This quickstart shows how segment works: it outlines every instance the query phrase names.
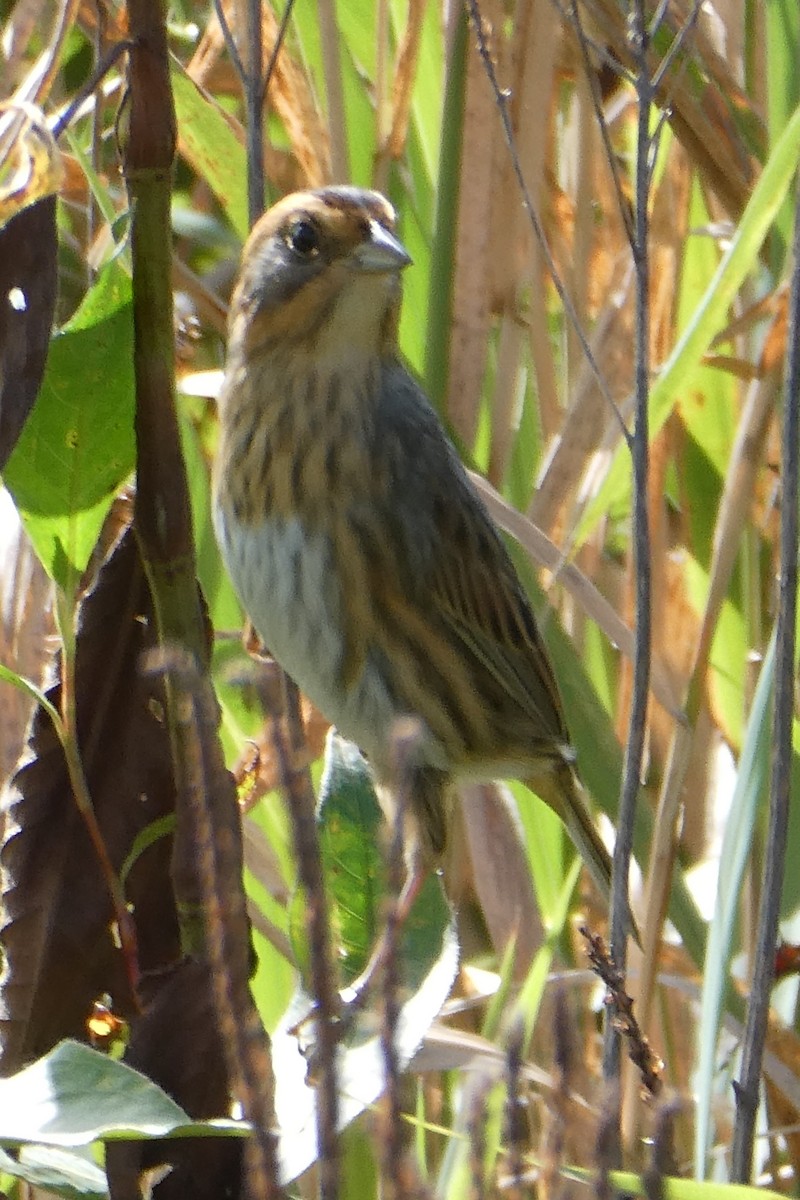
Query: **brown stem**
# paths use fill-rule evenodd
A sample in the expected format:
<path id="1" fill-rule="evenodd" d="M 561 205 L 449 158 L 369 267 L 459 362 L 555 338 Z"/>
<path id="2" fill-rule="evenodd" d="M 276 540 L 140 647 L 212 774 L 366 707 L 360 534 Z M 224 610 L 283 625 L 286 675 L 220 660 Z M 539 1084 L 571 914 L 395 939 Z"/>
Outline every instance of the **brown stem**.
<path id="1" fill-rule="evenodd" d="M 165 10 L 157 0 L 130 0 L 128 8 L 131 39 L 128 104 L 120 122 L 123 163 L 132 214 L 133 307 L 134 311 L 134 363 L 136 387 L 137 488 L 135 526 L 155 606 L 161 642 L 176 642 L 190 648 L 202 663 L 206 660 L 205 635 L 195 580 L 196 572 L 187 482 L 180 444 L 174 392 L 174 342 L 171 279 L 171 178 L 176 135 L 167 48 Z"/>

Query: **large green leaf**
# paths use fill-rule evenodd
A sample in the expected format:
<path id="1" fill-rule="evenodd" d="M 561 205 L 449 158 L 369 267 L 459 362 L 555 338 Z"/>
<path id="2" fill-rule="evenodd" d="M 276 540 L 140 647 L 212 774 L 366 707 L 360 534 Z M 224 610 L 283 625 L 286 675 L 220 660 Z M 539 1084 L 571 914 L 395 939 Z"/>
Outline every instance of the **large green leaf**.
<path id="1" fill-rule="evenodd" d="M 718 1042 L 724 1005 L 730 988 L 730 962 L 735 949 L 734 937 L 741 906 L 742 889 L 759 808 L 767 783 L 770 730 L 770 699 L 774 674 L 775 641 L 773 636 L 763 662 L 748 724 L 731 807 L 725 823 L 715 906 L 708 936 L 697 1038 L 698 1069 L 695 1138 L 695 1173 L 702 1180 L 705 1176 L 712 1135 L 713 1102 Z"/>
<path id="2" fill-rule="evenodd" d="M 362 971 L 385 920 L 386 872 L 381 843 L 387 831 L 368 766 L 355 746 L 333 732 L 329 737 L 320 796 L 319 826 L 322 855 L 337 941 L 337 957 L 345 982 L 349 982 Z M 415 991 L 442 954 L 443 942 L 451 925 L 451 913 L 439 879 L 432 874 L 425 882 L 402 928 L 400 951 L 400 972 L 403 986 Z"/>
<path id="3" fill-rule="evenodd" d="M 194 169 L 206 182 L 218 200 L 240 239 L 246 238 L 249 227 L 246 185 L 247 171 L 245 148 L 237 137 L 227 117 L 216 100 L 196 85 L 177 61 L 173 60 L 171 78 L 180 139 L 179 143 L 180 151 Z"/>
<path id="4" fill-rule="evenodd" d="M 0 1148 L 0 1181 L 4 1175 L 24 1180 L 35 1188 L 73 1200 L 108 1196 L 108 1186 L 105 1174 L 86 1154 L 48 1146 L 26 1145 L 21 1148 L 16 1158 Z"/>
<path id="5" fill-rule="evenodd" d="M 767 96 L 766 102 L 770 139 L 776 141 L 800 99 L 800 76 L 797 70 L 797 59 L 800 46 L 800 8 L 795 0 L 772 0 L 764 8 L 764 26 L 767 66 L 764 77 Z M 787 196 L 776 219 L 771 259 L 775 269 L 780 271 L 786 251 L 790 244 L 794 213 L 794 199 Z"/>
<path id="6" fill-rule="evenodd" d="M 721 1183 L 717 1181 L 700 1182 L 695 1180 L 663 1176 L 658 1176 L 657 1183 L 659 1194 L 666 1200 L 777 1200 L 782 1195 L 776 1191 L 762 1187 Z M 624 1194 L 633 1197 L 649 1197 L 653 1195 L 653 1181 L 630 1172 L 612 1171 L 609 1175 L 609 1180 L 617 1194 Z M 570 1166 L 562 1168 L 564 1176 L 584 1183 L 597 1185 L 597 1177 L 595 1172 Z"/>
<path id="7" fill-rule="evenodd" d="M 107 264 L 72 320 L 53 338 L 43 384 L 34 407 L 6 469 L 4 480 L 16 503 L 35 548 L 47 572 L 60 585 L 69 588 L 88 562 L 113 495 L 133 470 L 135 458 L 134 419 L 133 330 L 130 280 L 117 261 Z"/>
<path id="8" fill-rule="evenodd" d="M 36 1144 L 70 1148 L 87 1145 L 97 1140 L 186 1136 L 248 1135 L 250 1127 L 233 1121 L 195 1122 L 164 1092 L 150 1080 L 131 1068 L 77 1042 L 67 1040 L 60 1043 L 47 1055 L 13 1076 L 0 1080 L 0 1141 L 6 1145 Z"/>

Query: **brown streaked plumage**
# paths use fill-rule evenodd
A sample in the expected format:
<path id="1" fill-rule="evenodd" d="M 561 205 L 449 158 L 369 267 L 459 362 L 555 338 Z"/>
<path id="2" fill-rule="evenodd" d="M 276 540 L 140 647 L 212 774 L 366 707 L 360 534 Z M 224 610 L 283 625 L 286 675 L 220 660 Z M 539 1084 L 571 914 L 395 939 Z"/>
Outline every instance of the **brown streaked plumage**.
<path id="1" fill-rule="evenodd" d="M 579 793 L 558 689 L 531 608 L 503 543 L 425 396 L 398 358 L 396 341 L 401 271 L 411 261 L 395 235 L 393 210 L 379 194 L 339 186 L 287 197 L 261 218 L 246 245 L 231 307 L 228 358 L 220 404 L 221 439 L 214 480 L 215 523 L 224 558 L 249 618 L 271 652 L 328 718 L 368 754 L 380 783 L 389 777 L 388 740 L 394 718 L 408 713 L 421 719 L 423 730 L 414 798 L 419 856 L 428 865 L 444 850 L 452 783 L 460 778 L 521 778 L 556 810 L 604 891 L 608 888 L 611 864 Z"/>

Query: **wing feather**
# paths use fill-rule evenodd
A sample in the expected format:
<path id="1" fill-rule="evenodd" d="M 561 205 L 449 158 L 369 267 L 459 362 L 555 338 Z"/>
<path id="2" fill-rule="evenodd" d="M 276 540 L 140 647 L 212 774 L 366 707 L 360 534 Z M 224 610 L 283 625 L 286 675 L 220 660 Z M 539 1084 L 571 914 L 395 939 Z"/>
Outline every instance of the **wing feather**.
<path id="1" fill-rule="evenodd" d="M 540 753 L 553 758 L 563 757 L 570 741 L 556 682 L 529 602 L 498 531 L 420 388 L 399 363 L 384 376 L 378 452 L 384 462 L 394 516 L 391 533 L 397 545 L 395 560 L 402 577 L 396 582 L 447 633 L 455 654 L 472 661 L 474 682 L 500 710 L 497 723 L 506 723 L 508 741 L 526 740 L 529 754 Z M 408 532 L 414 530 L 413 545 Z"/>

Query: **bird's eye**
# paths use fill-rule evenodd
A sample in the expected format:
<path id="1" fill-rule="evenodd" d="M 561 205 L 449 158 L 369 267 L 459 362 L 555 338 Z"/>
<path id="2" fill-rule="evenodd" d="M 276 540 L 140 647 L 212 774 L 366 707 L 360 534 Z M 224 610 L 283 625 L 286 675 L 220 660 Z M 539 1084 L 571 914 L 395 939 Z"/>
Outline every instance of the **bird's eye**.
<path id="1" fill-rule="evenodd" d="M 293 223 L 288 232 L 288 244 L 294 252 L 303 257 L 311 257 L 319 251 L 319 237 L 317 229 L 310 221 L 302 219 Z"/>

